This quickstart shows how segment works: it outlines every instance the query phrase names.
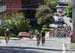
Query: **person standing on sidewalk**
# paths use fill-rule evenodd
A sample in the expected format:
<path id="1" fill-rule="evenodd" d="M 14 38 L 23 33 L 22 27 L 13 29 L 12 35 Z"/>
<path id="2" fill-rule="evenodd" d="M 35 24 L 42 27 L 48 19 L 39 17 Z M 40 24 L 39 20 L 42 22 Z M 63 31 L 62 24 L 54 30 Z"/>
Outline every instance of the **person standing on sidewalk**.
<path id="1" fill-rule="evenodd" d="M 42 37 L 41 35 L 42 39 L 42 44 L 44 47 L 45 41 L 45 31 L 42 31 Z"/>
<path id="2" fill-rule="evenodd" d="M 8 44 L 9 39 L 10 31 L 9 29 L 6 29 L 4 33 L 5 39 L 6 44 Z"/>

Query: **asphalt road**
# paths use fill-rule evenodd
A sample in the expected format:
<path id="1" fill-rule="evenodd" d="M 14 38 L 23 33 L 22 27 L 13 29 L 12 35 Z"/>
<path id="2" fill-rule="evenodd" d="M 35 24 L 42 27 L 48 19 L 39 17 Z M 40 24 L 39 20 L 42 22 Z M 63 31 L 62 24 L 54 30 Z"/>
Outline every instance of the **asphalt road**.
<path id="1" fill-rule="evenodd" d="M 17 53 L 63 53 L 63 51 L 59 50 L 46 50 L 34 49 L 28 49 L 24 48 L 26 49 L 16 48 L 10 48 L 0 47 L 0 53 L 14 53 L 12 52 Z M 65 53 L 75 53 L 75 51 L 65 51 Z"/>
<path id="2" fill-rule="evenodd" d="M 8 45 L 5 44 L 5 42 L 2 42 L 2 44 L 0 45 L 0 53 L 13 53 L 14 52 L 14 53 L 63 53 L 63 51 L 60 51 L 63 50 L 63 45 L 62 44 L 64 43 L 66 44 L 69 43 L 69 38 L 54 38 L 52 37 L 52 38 L 46 38 L 46 43 L 45 43 L 45 46 L 41 46 L 41 43 L 40 46 L 36 46 L 36 40 L 32 40 L 33 39 L 11 40 L 9 42 Z M 11 46 L 14 46 L 15 47 L 15 46 L 18 46 L 18 47 L 25 47 L 21 49 L 21 48 L 10 48 Z M 75 53 L 74 51 L 65 51 L 65 53 Z M 47 48 L 47 49 L 40 49 L 40 48 Z M 54 50 L 54 49 L 61 49 L 61 50 Z M 8 48 L 5 48 L 6 45 Z M 26 48 L 26 47 L 30 47 L 30 48 Z M 4 47 L 2 47 L 3 45 Z M 3 40 L 2 40 L 3 41 Z M 36 48 L 36 49 L 35 49 Z"/>
<path id="3" fill-rule="evenodd" d="M 75 53 L 75 51 L 66 51 L 66 53 Z"/>
<path id="4" fill-rule="evenodd" d="M 62 51 L 56 51 L 54 50 L 55 51 L 51 50 L 45 50 L 33 49 L 26 49 L 14 48 L 6 48 L 2 47 L 2 49 L 0 46 L 0 53 L 14 53 L 12 52 L 17 53 L 62 53 Z"/>

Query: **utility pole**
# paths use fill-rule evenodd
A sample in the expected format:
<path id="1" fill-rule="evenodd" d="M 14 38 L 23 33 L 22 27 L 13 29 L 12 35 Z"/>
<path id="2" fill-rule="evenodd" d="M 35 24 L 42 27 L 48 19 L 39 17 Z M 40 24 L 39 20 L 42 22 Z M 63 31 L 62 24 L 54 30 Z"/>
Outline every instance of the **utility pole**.
<path id="1" fill-rule="evenodd" d="M 72 40 L 72 42 L 75 42 L 75 0 L 71 0 L 72 4 L 72 15 L 73 27 L 73 35 L 74 33 Z"/>

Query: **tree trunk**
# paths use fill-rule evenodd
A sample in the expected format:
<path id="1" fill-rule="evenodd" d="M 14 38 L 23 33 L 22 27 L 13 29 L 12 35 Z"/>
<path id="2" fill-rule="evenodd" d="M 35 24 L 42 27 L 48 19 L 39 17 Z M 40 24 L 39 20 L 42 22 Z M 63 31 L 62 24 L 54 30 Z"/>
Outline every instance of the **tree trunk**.
<path id="1" fill-rule="evenodd" d="M 75 0 L 72 0 L 72 16 L 73 26 L 73 30 L 74 36 L 73 34 L 72 42 L 75 42 Z"/>

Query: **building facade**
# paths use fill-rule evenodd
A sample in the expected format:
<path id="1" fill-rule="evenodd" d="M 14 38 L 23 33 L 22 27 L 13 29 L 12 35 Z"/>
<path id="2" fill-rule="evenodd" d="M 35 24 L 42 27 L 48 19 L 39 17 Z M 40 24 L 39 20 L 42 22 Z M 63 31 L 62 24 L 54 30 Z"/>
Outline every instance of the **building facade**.
<path id="1" fill-rule="evenodd" d="M 21 10 L 21 5 L 22 7 L 21 2 L 21 0 L 5 0 L 6 10 L 5 14 L 8 16 L 9 15 L 11 15 L 17 13 Z"/>
<path id="2" fill-rule="evenodd" d="M 21 13 L 25 14 L 26 17 L 32 19 L 34 19 L 35 18 L 36 8 L 40 7 L 38 6 L 44 4 L 44 0 L 0 0 L 0 20 L 2 18 L 3 20 L 4 16 L 12 16 L 14 14 L 15 15 L 17 13 L 23 12 Z"/>
<path id="3" fill-rule="evenodd" d="M 3 18 L 5 17 L 6 8 L 5 1 L 4 0 L 0 0 L 0 25 L 1 27 L 4 23 L 4 22 Z"/>
<path id="4" fill-rule="evenodd" d="M 69 3 L 71 3 L 71 0 L 58 0 L 58 5 L 56 6 L 57 10 L 57 13 L 59 13 L 61 12 L 59 11 L 64 12 L 59 15 L 63 14 L 64 15 L 66 9 Z"/>
<path id="5" fill-rule="evenodd" d="M 72 1 L 70 0 L 58 0 L 58 2 L 64 3 L 68 3 Z"/>
<path id="6" fill-rule="evenodd" d="M 34 19 L 36 11 L 35 12 L 36 8 L 40 7 L 38 6 L 44 4 L 44 0 L 22 0 L 22 11 L 26 16 L 28 18 Z"/>
<path id="7" fill-rule="evenodd" d="M 4 10 L 6 15 L 11 15 L 17 13 L 22 12 L 28 15 L 29 14 L 35 14 L 33 13 L 36 8 L 38 8 L 38 6 L 43 4 L 44 2 L 44 0 L 0 0 L 0 6 L 3 6 L 1 7 L 0 8 L 0 13 L 4 12 Z"/>
<path id="8" fill-rule="evenodd" d="M 6 8 L 5 1 L 4 0 L 0 0 L 0 18 L 2 18 L 5 14 L 4 13 L 6 12 Z"/>

